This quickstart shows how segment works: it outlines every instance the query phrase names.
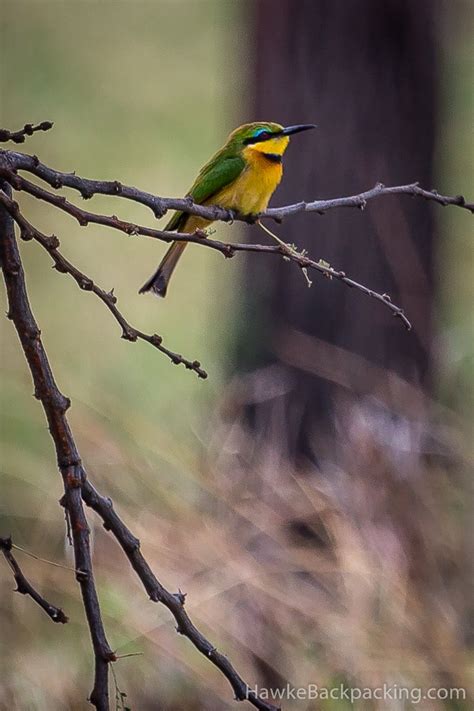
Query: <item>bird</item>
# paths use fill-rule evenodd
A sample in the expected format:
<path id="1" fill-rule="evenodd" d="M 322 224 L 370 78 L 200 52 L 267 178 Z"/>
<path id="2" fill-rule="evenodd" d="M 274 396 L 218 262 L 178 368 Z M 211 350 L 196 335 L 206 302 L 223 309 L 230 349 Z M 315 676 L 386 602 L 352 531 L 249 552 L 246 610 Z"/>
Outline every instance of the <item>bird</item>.
<path id="1" fill-rule="evenodd" d="M 253 122 L 241 125 L 231 133 L 223 147 L 204 165 L 186 196 L 190 198 L 196 203 L 204 206 L 215 205 L 242 215 L 257 215 L 266 210 L 270 199 L 281 180 L 283 174 L 282 159 L 288 146 L 291 135 L 317 127 L 313 124 L 300 124 L 285 127 L 277 123 L 269 122 Z M 150 292 L 163 298 L 166 294 L 171 277 L 187 245 L 187 241 L 175 241 L 169 248 L 157 269 L 141 288 L 138 293 Z M 175 211 L 164 230 L 185 233 L 193 233 L 197 230 L 203 230 L 211 225 L 213 221 L 181 211 Z"/>

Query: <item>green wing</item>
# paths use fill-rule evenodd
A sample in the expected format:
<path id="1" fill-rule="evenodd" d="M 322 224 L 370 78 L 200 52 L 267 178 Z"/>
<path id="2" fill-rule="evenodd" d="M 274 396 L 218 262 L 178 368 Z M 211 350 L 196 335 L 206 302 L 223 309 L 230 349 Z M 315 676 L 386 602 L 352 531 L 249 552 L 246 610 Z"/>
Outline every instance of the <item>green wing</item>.
<path id="1" fill-rule="evenodd" d="M 212 202 L 212 196 L 237 179 L 245 167 L 245 162 L 240 156 L 233 153 L 229 154 L 229 148 L 227 147 L 218 152 L 201 170 L 193 185 L 187 194 L 198 204 L 202 204 L 208 201 Z M 176 211 L 164 230 L 172 231 L 184 229 L 186 221 L 189 215 L 180 211 Z"/>

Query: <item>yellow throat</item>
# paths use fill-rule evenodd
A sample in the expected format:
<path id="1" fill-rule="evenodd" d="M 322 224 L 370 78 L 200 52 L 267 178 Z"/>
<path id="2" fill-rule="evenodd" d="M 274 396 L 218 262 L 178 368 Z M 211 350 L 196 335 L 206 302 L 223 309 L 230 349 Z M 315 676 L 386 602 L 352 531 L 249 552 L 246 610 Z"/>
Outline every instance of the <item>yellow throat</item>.
<path id="1" fill-rule="evenodd" d="M 281 158 L 290 142 L 288 136 L 280 136 L 273 139 L 247 146 L 243 150 L 242 155 L 247 165 L 237 180 L 217 194 L 214 199 L 216 203 L 224 207 L 237 209 L 243 214 L 254 214 L 264 211 L 267 207 L 271 197 L 281 180 L 283 172 Z"/>

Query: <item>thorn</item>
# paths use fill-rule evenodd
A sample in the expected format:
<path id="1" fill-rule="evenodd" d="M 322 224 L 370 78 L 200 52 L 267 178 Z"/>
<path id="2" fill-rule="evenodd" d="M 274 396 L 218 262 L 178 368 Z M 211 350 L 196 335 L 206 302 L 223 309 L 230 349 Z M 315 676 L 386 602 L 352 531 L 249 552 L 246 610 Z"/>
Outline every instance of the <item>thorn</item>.
<path id="1" fill-rule="evenodd" d="M 183 593 L 179 588 L 178 591 L 175 595 L 175 596 L 177 599 L 181 606 L 184 606 L 186 598 L 186 593 Z"/>

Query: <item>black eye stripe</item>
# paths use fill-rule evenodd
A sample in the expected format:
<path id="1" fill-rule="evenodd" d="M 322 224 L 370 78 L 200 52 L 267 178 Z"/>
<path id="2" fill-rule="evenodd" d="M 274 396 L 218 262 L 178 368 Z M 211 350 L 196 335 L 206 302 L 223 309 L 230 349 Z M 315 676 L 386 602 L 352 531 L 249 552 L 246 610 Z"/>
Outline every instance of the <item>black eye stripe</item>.
<path id="1" fill-rule="evenodd" d="M 266 130 L 261 133 L 257 135 L 251 136 L 245 139 L 244 142 L 245 145 L 249 145 L 267 140 L 274 137 L 279 135 L 282 132 L 271 132 Z"/>

